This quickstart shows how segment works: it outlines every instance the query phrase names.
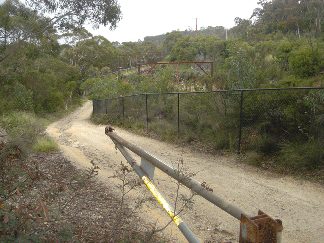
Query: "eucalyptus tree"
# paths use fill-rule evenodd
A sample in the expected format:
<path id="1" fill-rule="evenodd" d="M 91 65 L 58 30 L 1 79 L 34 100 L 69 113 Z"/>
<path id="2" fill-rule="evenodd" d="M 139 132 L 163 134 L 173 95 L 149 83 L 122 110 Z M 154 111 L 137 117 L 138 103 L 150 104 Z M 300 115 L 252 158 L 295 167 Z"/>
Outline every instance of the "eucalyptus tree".
<path id="1" fill-rule="evenodd" d="M 299 38 L 302 32 L 314 30 L 318 33 L 320 33 L 322 29 L 322 20 L 324 16 L 324 4 L 322 0 L 277 0 L 269 1 L 265 0 L 261 0 L 257 3 L 261 6 L 255 9 L 252 15 L 252 18 L 256 19 L 255 23 L 258 27 L 264 30 L 266 34 L 280 30 L 285 33 L 290 32 L 295 32 Z"/>
<path id="2" fill-rule="evenodd" d="M 92 24 L 92 28 L 99 28 L 100 25 L 107 26 L 111 29 L 115 29 L 121 18 L 121 12 L 119 4 L 116 0 L 25 0 L 24 4 L 16 0 L 7 0 L 0 8 L 1 15 L 0 34 L 1 44 L 0 63 L 4 61 L 11 56 L 14 52 L 22 43 L 38 37 L 50 29 L 56 29 L 64 32 L 64 31 L 75 28 L 79 28 L 85 24 Z"/>
<path id="3" fill-rule="evenodd" d="M 178 31 L 174 31 L 166 33 L 166 36 L 164 42 L 163 41 L 163 46 L 168 54 L 170 53 L 172 49 L 175 45 L 178 40 L 181 39 L 182 35 L 182 33 L 181 32 L 177 30 Z"/>
<path id="4" fill-rule="evenodd" d="M 306 17 L 307 17 L 310 23 L 314 26 L 316 33 L 320 33 L 322 30 L 322 24 L 324 16 L 324 2 L 321 0 L 307 0 L 301 2 L 303 5 L 305 9 L 307 9 Z"/>
<path id="5" fill-rule="evenodd" d="M 237 17 L 236 16 L 235 21 L 234 19 L 236 27 L 235 25 L 230 31 L 231 35 L 232 35 L 235 37 L 240 37 L 246 39 L 248 39 L 249 35 L 251 31 L 252 23 L 252 21 L 247 19 L 244 19 Z"/>
<path id="6" fill-rule="evenodd" d="M 170 62 L 177 61 L 184 61 L 188 62 L 195 61 L 195 58 L 198 53 L 198 50 L 195 44 L 194 43 L 194 38 L 196 37 L 184 36 L 178 40 L 172 49 L 170 54 L 168 58 Z"/>
<path id="7" fill-rule="evenodd" d="M 82 73 L 84 74 L 90 69 L 94 68 L 100 70 L 107 67 L 113 71 L 117 71 L 118 59 L 118 49 L 110 42 L 102 36 L 96 36 L 94 37 L 77 42 L 75 46 L 64 49 L 63 54 L 64 58 L 69 60 L 70 65 L 79 67 Z M 84 79 L 89 78 L 85 76 Z"/>

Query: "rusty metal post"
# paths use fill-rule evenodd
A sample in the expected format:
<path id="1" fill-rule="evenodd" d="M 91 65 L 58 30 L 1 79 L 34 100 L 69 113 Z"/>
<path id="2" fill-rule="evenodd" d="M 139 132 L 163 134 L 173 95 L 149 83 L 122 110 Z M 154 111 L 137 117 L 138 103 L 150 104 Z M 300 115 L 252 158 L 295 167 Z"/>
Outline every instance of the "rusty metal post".
<path id="1" fill-rule="evenodd" d="M 252 217 L 247 217 L 243 214 L 242 217 L 240 227 L 240 234 L 239 243 L 282 243 L 282 232 L 283 228 L 281 220 L 275 220 L 270 217 L 259 209 L 258 216 Z"/>
<path id="2" fill-rule="evenodd" d="M 211 67 L 211 79 L 213 76 L 213 62 L 210 63 Z"/>

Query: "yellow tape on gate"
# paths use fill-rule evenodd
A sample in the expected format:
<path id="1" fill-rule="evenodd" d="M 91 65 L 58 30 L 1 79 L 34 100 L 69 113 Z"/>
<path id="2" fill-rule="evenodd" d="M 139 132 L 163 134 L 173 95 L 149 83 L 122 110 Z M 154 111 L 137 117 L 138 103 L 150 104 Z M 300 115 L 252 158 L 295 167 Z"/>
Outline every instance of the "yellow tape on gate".
<path id="1" fill-rule="evenodd" d="M 182 221 L 178 216 L 174 214 L 174 211 L 173 211 L 168 203 L 150 180 L 147 176 L 143 176 L 142 179 L 145 184 L 151 192 L 163 207 L 167 212 L 169 215 L 173 220 L 178 227 L 179 225 Z"/>

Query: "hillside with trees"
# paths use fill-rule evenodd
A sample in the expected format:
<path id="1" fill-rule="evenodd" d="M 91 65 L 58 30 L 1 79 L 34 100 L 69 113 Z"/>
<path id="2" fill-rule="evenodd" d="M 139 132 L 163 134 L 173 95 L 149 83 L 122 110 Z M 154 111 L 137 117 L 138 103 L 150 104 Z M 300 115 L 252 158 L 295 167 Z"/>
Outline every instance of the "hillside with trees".
<path id="1" fill-rule="evenodd" d="M 177 62 L 182 61 L 214 61 L 214 76 L 208 80 L 196 70 L 187 69 L 180 72 L 184 80 L 203 85 L 207 89 L 229 89 L 275 87 L 320 86 L 323 67 L 323 39 L 322 18 L 324 13 L 322 1 L 259 1 L 260 8 L 254 10 L 250 19 L 235 18 L 236 26 L 228 30 L 226 40 L 224 27 L 210 27 L 200 29 L 196 38 L 194 30 L 173 31 L 162 36 L 144 38 L 144 42 L 113 43 L 101 36 L 92 36 L 89 32 L 82 28 L 82 24 L 89 20 L 96 24 L 111 24 L 111 28 L 115 28 L 119 18 L 119 6 L 100 6 L 103 12 L 105 7 L 111 8 L 109 13 L 110 19 L 97 15 L 86 16 L 86 11 L 76 3 L 66 8 L 65 4 L 52 5 L 51 1 L 39 5 L 36 1 L 27 1 L 29 8 L 16 1 L 7 1 L 0 7 L 1 21 L 0 80 L 1 84 L 0 113 L 14 109 L 28 110 L 38 113 L 55 111 L 66 107 L 78 100 L 85 90 L 80 87 L 87 81 L 109 79 L 116 83 L 117 71 L 137 67 L 137 63 L 163 61 Z M 43 13 L 60 12 L 52 18 L 44 17 Z M 94 8 L 90 3 L 84 8 Z M 126 88 L 128 94 L 132 92 L 131 88 Z M 56 11 L 64 8 L 64 12 Z M 129 83 L 134 83 L 128 77 Z"/>
<path id="2" fill-rule="evenodd" d="M 320 1 L 259 1 L 259 7 L 252 12 L 250 19 L 236 18 L 234 27 L 225 32 L 224 26 L 200 28 L 197 38 L 194 30 L 180 31 L 176 30 L 154 38 L 148 37 L 143 41 L 118 43 L 110 41 L 102 36 L 94 36 L 82 27 L 84 23 L 93 23 L 95 28 L 100 24 L 115 28 L 120 18 L 121 13 L 117 2 L 95 1 L 70 1 L 67 9 L 66 2 L 56 1 L 27 1 L 25 5 L 16 0 L 10 0 L 0 6 L 0 114 L 5 115 L 14 112 L 28 112 L 42 116 L 68 109 L 78 104 L 86 94 L 90 99 L 102 99 L 134 94 L 166 92 L 226 90 L 271 88 L 312 87 L 322 87 L 324 64 L 324 45 L 322 24 L 324 12 L 324 3 Z M 137 64 L 142 63 L 163 62 L 213 62 L 213 77 L 208 77 L 197 65 L 191 64 L 175 66 L 161 65 L 153 69 L 150 75 L 137 74 Z M 141 67 L 141 72 L 146 73 L 152 66 Z M 208 65 L 203 67 L 208 73 L 211 69 Z M 51 17 L 46 17 L 46 13 L 51 13 Z"/>
<path id="3" fill-rule="evenodd" d="M 214 36 L 218 37 L 222 39 L 226 39 L 226 29 L 222 26 L 217 26 L 215 27 L 209 26 L 206 28 L 207 27 L 202 27 L 198 30 L 197 31 L 197 35 L 200 36 L 204 35 L 205 36 Z M 149 41 L 150 41 L 157 44 L 163 44 L 167 37 L 171 33 L 168 33 L 164 34 L 156 36 L 147 36 L 144 38 L 144 42 Z M 176 32 L 178 33 L 182 36 L 190 36 L 195 37 L 196 35 L 196 30 L 190 28 L 183 31 L 178 30 L 172 32 Z"/>

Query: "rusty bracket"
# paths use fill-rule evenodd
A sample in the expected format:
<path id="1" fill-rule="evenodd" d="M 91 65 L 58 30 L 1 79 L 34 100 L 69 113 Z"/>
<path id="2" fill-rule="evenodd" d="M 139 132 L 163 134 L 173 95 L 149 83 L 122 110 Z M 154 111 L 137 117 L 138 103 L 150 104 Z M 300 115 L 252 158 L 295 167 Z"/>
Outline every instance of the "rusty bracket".
<path id="1" fill-rule="evenodd" d="M 282 221 L 278 219 L 275 220 L 260 210 L 258 212 L 258 216 L 252 217 L 246 217 L 243 213 L 241 217 L 240 232 L 240 236 L 239 243 L 281 243 L 282 237 L 282 229 L 283 231 Z"/>

